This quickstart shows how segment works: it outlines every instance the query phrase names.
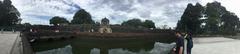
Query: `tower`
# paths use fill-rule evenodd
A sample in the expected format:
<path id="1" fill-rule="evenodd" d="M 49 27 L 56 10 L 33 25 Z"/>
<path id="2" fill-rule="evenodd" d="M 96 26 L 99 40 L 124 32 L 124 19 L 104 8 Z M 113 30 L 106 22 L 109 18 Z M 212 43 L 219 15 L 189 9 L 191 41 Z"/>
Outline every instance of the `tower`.
<path id="1" fill-rule="evenodd" d="M 101 24 L 99 30 L 100 33 L 112 33 L 112 28 L 111 30 L 109 23 L 109 21 L 106 17 L 101 20 Z"/>

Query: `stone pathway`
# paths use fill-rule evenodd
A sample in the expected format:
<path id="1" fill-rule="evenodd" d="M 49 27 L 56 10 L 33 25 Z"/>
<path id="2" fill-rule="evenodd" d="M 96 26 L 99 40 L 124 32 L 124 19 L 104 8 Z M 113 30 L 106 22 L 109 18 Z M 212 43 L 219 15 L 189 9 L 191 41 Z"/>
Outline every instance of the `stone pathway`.
<path id="1" fill-rule="evenodd" d="M 194 38 L 194 46 L 192 50 L 192 54 L 239 54 L 240 52 L 240 45 L 239 47 L 240 43 L 240 40 L 233 39 L 229 38 L 219 37 L 208 37 L 204 38 Z"/>
<path id="2" fill-rule="evenodd" d="M 17 38 L 20 34 L 19 32 L 14 33 L 10 32 L 2 32 L 4 33 L 0 33 L 0 54 L 10 54 L 11 50 L 14 45 L 15 42 Z"/>

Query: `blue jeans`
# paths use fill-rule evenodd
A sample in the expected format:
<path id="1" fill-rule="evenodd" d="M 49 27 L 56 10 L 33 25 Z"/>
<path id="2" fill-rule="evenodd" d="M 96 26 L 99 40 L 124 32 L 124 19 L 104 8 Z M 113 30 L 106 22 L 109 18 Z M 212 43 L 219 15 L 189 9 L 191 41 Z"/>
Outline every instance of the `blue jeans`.
<path id="1" fill-rule="evenodd" d="M 191 52 L 192 48 L 188 48 L 187 50 L 187 54 L 191 54 Z"/>

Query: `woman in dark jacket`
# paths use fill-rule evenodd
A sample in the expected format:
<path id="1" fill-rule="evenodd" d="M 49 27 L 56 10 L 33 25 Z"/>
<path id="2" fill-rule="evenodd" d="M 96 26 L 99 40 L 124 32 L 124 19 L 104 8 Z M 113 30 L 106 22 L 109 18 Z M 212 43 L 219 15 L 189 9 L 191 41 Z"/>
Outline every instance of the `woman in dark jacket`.
<path id="1" fill-rule="evenodd" d="M 190 33 L 189 32 L 187 38 L 186 36 L 187 42 L 187 54 L 191 54 L 191 52 L 193 45 L 192 34 Z"/>

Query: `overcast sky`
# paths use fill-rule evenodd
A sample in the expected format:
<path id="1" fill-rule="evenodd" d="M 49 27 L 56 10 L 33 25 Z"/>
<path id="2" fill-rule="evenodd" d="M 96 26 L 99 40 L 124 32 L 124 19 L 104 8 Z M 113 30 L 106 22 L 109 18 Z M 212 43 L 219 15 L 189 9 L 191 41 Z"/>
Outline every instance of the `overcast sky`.
<path id="1" fill-rule="evenodd" d="M 98 21 L 99 21 L 103 18 L 106 17 L 109 19 L 111 24 L 119 24 L 129 19 L 138 18 L 142 20 L 146 20 L 146 19 L 155 21 L 155 26 L 160 27 L 165 24 L 171 27 L 175 27 L 177 22 L 180 18 L 182 14 L 188 3 L 192 3 L 195 5 L 196 2 L 198 2 L 205 6 L 208 2 L 218 1 L 221 2 L 222 6 L 225 6 L 229 11 L 233 12 L 239 16 L 240 16 L 240 5 L 239 0 L 12 0 L 13 5 L 18 9 L 21 14 L 22 22 L 22 23 L 41 24 L 49 24 L 49 19 L 50 19 L 54 16 L 59 16 L 67 18 L 70 21 L 75 13 L 77 11 L 80 9 L 84 9 L 92 15 L 93 20 Z"/>

